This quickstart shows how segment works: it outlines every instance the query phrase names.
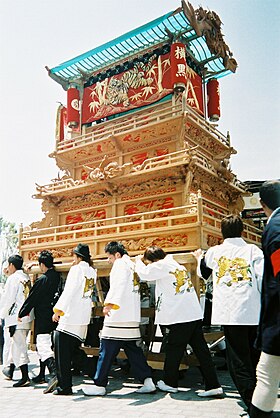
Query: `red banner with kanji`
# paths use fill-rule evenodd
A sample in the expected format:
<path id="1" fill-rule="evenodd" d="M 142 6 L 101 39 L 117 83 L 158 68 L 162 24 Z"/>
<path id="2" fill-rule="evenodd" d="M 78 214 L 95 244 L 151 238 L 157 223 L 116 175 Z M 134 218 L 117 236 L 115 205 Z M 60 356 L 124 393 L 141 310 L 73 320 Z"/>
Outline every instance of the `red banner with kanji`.
<path id="1" fill-rule="evenodd" d="M 82 110 L 82 122 L 83 124 L 106 118 L 111 115 L 122 113 L 132 109 L 139 108 L 156 102 L 174 91 L 171 79 L 171 72 L 170 53 L 160 56 L 152 55 L 146 63 L 140 62 L 136 62 L 133 68 L 129 70 L 105 79 L 90 86 L 85 88 L 84 92 Z M 187 103 L 191 106 L 197 109 L 198 112 L 203 113 L 202 90 L 202 78 L 186 65 L 186 75 Z"/>

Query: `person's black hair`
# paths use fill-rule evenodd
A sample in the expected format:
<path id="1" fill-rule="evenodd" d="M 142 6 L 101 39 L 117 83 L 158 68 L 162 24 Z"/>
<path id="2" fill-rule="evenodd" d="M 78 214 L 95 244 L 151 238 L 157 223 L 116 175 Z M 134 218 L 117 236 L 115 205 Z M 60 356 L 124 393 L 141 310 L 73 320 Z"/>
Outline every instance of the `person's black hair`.
<path id="1" fill-rule="evenodd" d="M 124 246 L 121 242 L 116 241 L 112 241 L 107 244 L 106 245 L 104 249 L 105 253 L 108 253 L 114 255 L 119 252 L 122 257 L 124 254 L 128 254 Z"/>
<path id="2" fill-rule="evenodd" d="M 18 270 L 22 269 L 23 263 L 23 259 L 20 255 L 16 254 L 17 255 L 13 255 L 8 258 L 8 263 L 13 265 L 16 269 L 17 270 Z"/>
<path id="3" fill-rule="evenodd" d="M 94 264 L 92 259 L 90 255 L 86 256 L 76 254 L 78 258 L 79 258 L 83 261 L 87 262 L 90 265 L 88 266 L 94 267 Z"/>
<path id="4" fill-rule="evenodd" d="M 279 207 L 280 207 L 280 181 L 278 180 L 271 180 L 273 181 L 268 181 L 264 183 L 263 184 L 260 188 L 259 192 L 261 201 L 266 205 L 269 209 L 274 210 Z"/>
<path id="5" fill-rule="evenodd" d="M 93 262 L 91 257 L 90 250 L 89 246 L 86 244 L 80 243 L 73 249 L 73 253 L 77 255 L 77 257 L 86 262 L 92 267 L 93 267 Z"/>
<path id="6" fill-rule="evenodd" d="M 46 250 L 43 250 L 39 255 L 38 260 L 39 264 L 41 263 L 45 265 L 48 268 L 53 268 L 53 256 L 51 252 Z"/>
<path id="7" fill-rule="evenodd" d="M 163 249 L 157 246 L 149 246 L 151 247 L 147 247 L 144 253 L 144 257 L 143 255 L 144 260 L 147 260 L 151 262 L 155 262 L 165 258 L 166 256 L 166 254 Z"/>
<path id="8" fill-rule="evenodd" d="M 240 216 L 231 214 L 222 219 L 221 224 L 221 231 L 224 239 L 228 238 L 232 238 L 241 237 L 243 229 L 243 222 Z"/>

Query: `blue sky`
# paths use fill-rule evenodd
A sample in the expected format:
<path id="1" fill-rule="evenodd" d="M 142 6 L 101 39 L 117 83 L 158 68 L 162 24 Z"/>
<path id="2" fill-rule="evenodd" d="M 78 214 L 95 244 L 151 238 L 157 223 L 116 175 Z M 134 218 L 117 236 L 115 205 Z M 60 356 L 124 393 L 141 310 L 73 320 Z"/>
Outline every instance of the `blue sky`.
<path id="1" fill-rule="evenodd" d="M 62 88 L 48 77 L 45 66 L 53 67 L 162 15 L 180 6 L 180 0 L 122 0 L 82 0 L 78 2 L 73 0 L 1 0 L 0 32 L 1 64 L 0 97 L 0 188 L 1 198 L 0 215 L 10 221 L 26 224 L 41 219 L 40 201 L 30 198 L 35 191 L 35 183 L 45 184 L 57 176 L 58 170 L 53 159 L 48 158 L 55 145 L 55 115 L 57 102 L 66 102 L 66 95 Z M 280 83 L 279 79 L 280 57 L 279 49 L 280 31 L 280 0 L 191 0 L 194 7 L 202 6 L 218 13 L 223 23 L 225 39 L 239 65 L 237 72 L 220 80 L 222 115 L 217 129 L 225 133 L 230 130 L 232 145 L 238 152 L 231 160 L 232 168 L 240 180 L 274 179 L 280 177 L 279 161 L 280 153 Z"/>

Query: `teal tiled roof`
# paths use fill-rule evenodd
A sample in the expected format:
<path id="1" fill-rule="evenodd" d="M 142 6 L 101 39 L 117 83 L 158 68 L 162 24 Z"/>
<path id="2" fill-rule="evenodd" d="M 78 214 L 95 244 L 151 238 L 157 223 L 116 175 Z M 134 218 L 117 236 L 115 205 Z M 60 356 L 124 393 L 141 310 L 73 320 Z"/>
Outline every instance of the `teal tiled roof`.
<path id="1" fill-rule="evenodd" d="M 181 8 L 175 11 L 168 13 L 146 24 L 115 39 L 78 56 L 59 65 L 49 70 L 49 75 L 56 81 L 62 84 L 66 84 L 77 81 L 83 77 L 84 80 L 108 67 L 130 59 L 136 56 L 166 44 L 171 43 L 171 39 L 178 39 L 186 44 L 188 53 L 196 64 L 206 68 L 206 78 L 214 77 L 218 78 L 226 75 L 231 72 L 224 67 L 222 58 L 212 55 L 203 36 L 199 37 L 188 21 Z"/>

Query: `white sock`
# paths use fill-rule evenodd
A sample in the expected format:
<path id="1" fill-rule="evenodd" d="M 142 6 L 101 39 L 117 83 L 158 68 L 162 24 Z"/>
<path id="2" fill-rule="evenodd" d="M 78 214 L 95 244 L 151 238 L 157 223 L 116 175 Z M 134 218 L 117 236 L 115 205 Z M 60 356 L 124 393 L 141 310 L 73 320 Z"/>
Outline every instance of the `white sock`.
<path id="1" fill-rule="evenodd" d="M 152 378 L 149 377 L 144 380 L 144 384 L 145 386 L 148 385 L 153 385 L 153 383 Z"/>

